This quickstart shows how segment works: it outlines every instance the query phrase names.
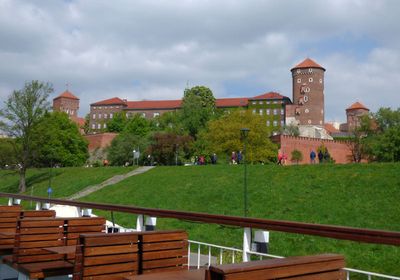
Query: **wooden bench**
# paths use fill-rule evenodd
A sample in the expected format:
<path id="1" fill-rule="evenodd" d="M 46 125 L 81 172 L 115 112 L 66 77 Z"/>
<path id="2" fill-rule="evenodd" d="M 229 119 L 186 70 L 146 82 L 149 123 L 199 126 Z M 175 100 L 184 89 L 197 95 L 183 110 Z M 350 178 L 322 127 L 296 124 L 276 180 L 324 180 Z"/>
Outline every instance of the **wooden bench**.
<path id="1" fill-rule="evenodd" d="M 17 223 L 18 219 L 41 217 L 39 218 L 45 217 L 50 218 L 55 216 L 55 211 L 51 210 L 40 210 L 38 211 L 22 210 L 20 205 L 16 206 L 0 206 L 0 255 L 6 255 L 11 254 L 14 246 Z"/>
<path id="2" fill-rule="evenodd" d="M 139 269 L 141 274 L 174 270 L 187 269 L 188 255 L 187 246 L 188 248 L 188 234 L 183 230 L 177 230 L 175 231 L 164 231 L 142 232 L 139 238 L 140 258 L 140 265 Z"/>
<path id="3" fill-rule="evenodd" d="M 3 262 L 26 275 L 31 279 L 34 279 L 60 275 L 72 274 L 73 270 L 73 262 L 75 258 L 75 253 L 65 254 L 58 254 L 45 249 L 48 247 L 60 247 L 72 244 L 76 244 L 76 232 L 95 232 L 96 228 L 100 232 L 105 230 L 105 218 L 55 218 L 51 219 L 45 218 L 27 218 L 18 221 L 17 233 L 12 257 L 4 257 Z M 85 225 L 80 228 L 81 224 Z"/>
<path id="4" fill-rule="evenodd" d="M 139 254 L 138 241 L 139 233 L 133 232 L 131 233 L 101 234 L 81 234 L 79 240 L 79 244 L 77 247 L 73 280 L 96 279 L 100 280 L 105 279 L 115 279 L 119 277 L 135 275 L 139 273 Z"/>
<path id="5" fill-rule="evenodd" d="M 312 256 L 291 257 L 280 259 L 276 259 L 257 261 L 253 261 L 244 263 L 210 266 L 206 274 L 206 280 L 237 280 L 256 279 L 260 280 L 279 279 L 304 280 L 318 280 L 322 279 L 327 280 L 342 280 L 346 279 L 345 272 L 341 269 L 345 267 L 345 261 L 343 256 L 334 254 L 324 254 Z"/>

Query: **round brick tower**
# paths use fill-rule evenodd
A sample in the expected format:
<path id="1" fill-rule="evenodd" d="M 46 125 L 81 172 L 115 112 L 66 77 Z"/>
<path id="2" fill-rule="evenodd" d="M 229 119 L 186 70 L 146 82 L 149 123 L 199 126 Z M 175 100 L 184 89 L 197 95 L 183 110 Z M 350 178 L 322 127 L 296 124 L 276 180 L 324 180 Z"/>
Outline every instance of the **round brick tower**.
<path id="1" fill-rule="evenodd" d="M 299 125 L 307 125 L 324 126 L 324 75 L 325 69 L 321 66 L 309 58 L 308 58 L 291 69 L 292 74 L 293 92 L 293 103 L 295 106 L 295 119 L 298 121 Z"/>

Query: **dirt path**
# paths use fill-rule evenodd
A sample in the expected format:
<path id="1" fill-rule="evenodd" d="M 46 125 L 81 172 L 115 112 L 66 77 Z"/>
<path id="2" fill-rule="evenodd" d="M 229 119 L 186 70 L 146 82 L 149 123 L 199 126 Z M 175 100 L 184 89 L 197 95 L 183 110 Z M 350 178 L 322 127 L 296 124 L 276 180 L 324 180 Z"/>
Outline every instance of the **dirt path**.
<path id="1" fill-rule="evenodd" d="M 112 177 L 101 183 L 97 185 L 89 186 L 82 190 L 77 193 L 74 194 L 67 199 L 74 200 L 81 198 L 106 187 L 117 183 L 129 177 L 143 173 L 155 167 L 153 166 L 143 166 L 125 174 L 119 175 Z"/>

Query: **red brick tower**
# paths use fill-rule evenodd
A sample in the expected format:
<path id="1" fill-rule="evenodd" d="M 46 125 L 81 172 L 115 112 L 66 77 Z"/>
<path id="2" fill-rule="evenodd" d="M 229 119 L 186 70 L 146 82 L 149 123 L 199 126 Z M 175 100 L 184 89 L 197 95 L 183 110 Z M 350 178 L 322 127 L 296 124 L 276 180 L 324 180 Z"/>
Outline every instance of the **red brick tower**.
<path id="1" fill-rule="evenodd" d="M 369 109 L 359 102 L 355 102 L 355 103 L 350 106 L 350 107 L 346 109 L 347 123 L 347 131 L 351 132 L 352 131 L 360 125 L 360 118 L 365 115 L 368 115 L 369 111 Z"/>
<path id="2" fill-rule="evenodd" d="M 67 90 L 61 94 L 57 97 L 53 99 L 53 111 L 59 111 L 66 112 L 69 116 L 71 119 L 79 117 L 78 116 L 79 102 L 79 98 L 78 98 L 70 92 Z"/>
<path id="3" fill-rule="evenodd" d="M 293 103 L 295 107 L 295 119 L 298 121 L 299 125 L 307 125 L 324 126 L 324 75 L 325 69 L 321 66 L 309 58 L 308 58 L 291 69 L 292 74 L 293 92 Z"/>

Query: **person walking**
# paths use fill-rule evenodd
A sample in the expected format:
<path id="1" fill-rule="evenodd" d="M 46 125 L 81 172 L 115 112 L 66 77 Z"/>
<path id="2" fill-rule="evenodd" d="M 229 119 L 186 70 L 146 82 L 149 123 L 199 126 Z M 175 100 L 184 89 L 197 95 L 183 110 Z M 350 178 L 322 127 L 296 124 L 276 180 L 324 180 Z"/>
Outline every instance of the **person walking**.
<path id="1" fill-rule="evenodd" d="M 318 152 L 318 157 L 319 163 L 322 163 L 323 162 L 323 158 L 324 156 L 321 150 Z"/>
<path id="2" fill-rule="evenodd" d="M 311 164 L 315 164 L 316 163 L 315 158 L 316 160 L 316 154 L 314 150 L 311 150 L 310 155 L 310 162 Z"/>

